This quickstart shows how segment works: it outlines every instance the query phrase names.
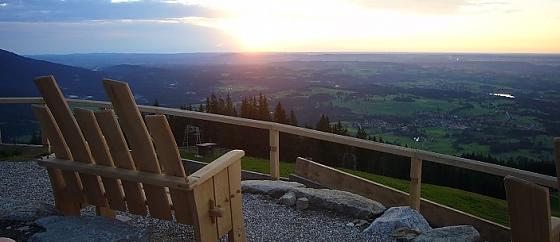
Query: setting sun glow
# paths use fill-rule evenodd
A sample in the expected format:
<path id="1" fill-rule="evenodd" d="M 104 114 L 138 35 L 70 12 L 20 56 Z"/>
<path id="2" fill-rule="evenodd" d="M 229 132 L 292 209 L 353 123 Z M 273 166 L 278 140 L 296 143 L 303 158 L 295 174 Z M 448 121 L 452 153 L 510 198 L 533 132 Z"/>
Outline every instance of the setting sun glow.
<path id="1" fill-rule="evenodd" d="M 198 2 L 188 1 L 184 4 L 204 5 L 217 11 L 217 16 L 191 19 L 187 22 L 221 30 L 234 38 L 244 51 L 432 51 L 445 52 L 450 51 L 473 52 L 560 52 L 560 2 L 548 0 L 495 2 L 483 1 L 433 1 L 429 5 L 423 1 L 399 0 L 388 3 L 381 1 L 308 0 L 304 1 L 287 0 L 283 1 L 261 0 L 247 0 L 245 1 L 204 1 Z"/>

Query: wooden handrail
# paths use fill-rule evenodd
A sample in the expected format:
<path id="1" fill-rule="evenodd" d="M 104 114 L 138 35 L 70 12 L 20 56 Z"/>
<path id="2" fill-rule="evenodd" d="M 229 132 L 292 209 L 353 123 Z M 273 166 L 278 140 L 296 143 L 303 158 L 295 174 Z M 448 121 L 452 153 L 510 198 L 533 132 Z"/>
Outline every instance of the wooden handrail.
<path id="1" fill-rule="evenodd" d="M 271 122 L 199 112 L 170 108 L 143 105 L 139 105 L 139 109 L 143 112 L 147 112 L 171 115 L 175 116 L 209 121 L 256 128 L 276 131 L 316 139 L 337 143 L 360 148 L 388 153 L 411 158 L 415 158 L 436 163 L 457 167 L 494 175 L 503 176 L 509 175 L 519 177 L 550 188 L 558 188 L 557 178 L 555 177 L 509 167 L 448 155 L 422 150 L 407 148 L 395 145 L 387 144 L 324 132 L 288 125 Z M 10 97 L 8 98 L 0 98 L 0 104 L 37 104 L 44 103 L 42 98 L 32 97 Z M 104 108 L 111 108 L 111 103 L 103 101 L 72 99 L 66 99 L 70 104 L 79 104 Z"/>

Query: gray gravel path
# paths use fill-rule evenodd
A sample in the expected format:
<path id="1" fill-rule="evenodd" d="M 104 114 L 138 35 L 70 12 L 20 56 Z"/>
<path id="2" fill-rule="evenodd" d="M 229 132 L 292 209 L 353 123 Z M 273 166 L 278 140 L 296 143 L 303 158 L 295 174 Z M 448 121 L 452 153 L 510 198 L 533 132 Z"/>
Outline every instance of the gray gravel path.
<path id="1" fill-rule="evenodd" d="M 318 211 L 310 210 L 300 211 L 280 205 L 267 197 L 259 195 L 243 194 L 243 207 L 248 241 L 360 241 L 360 228 L 344 226 L 349 222 L 354 219 L 325 211 Z M 53 199 L 49 181 L 46 170 L 33 162 L 14 162 L 0 161 L 0 196 L 8 198 L 26 200 L 37 200 L 53 203 Z M 159 220 L 147 217 L 133 215 L 126 213 L 118 213 L 131 218 L 129 223 L 141 229 L 145 229 L 149 231 L 151 241 L 179 241 L 192 240 L 193 232 L 190 226 L 178 224 L 174 222 Z M 94 214 L 93 206 L 83 209 L 82 214 Z"/>

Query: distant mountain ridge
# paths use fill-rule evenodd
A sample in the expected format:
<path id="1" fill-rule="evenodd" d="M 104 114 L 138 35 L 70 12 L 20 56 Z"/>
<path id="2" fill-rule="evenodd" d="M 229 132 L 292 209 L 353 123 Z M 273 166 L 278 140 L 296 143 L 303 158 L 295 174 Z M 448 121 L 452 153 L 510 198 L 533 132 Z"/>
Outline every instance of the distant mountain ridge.
<path id="1" fill-rule="evenodd" d="M 102 95 L 102 88 L 100 83 L 103 73 L 93 71 L 83 68 L 54 63 L 46 61 L 33 59 L 25 57 L 0 49 L 0 84 L 2 88 L 0 88 L 0 96 L 7 96 L 11 97 L 22 96 L 37 96 L 38 92 L 33 82 L 34 77 L 49 75 L 54 75 L 66 95 L 85 96 L 93 96 Z"/>

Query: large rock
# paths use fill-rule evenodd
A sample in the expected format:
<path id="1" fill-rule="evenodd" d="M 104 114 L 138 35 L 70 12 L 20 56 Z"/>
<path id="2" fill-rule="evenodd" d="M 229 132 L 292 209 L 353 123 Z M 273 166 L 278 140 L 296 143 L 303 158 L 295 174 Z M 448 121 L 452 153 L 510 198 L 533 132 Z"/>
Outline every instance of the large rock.
<path id="1" fill-rule="evenodd" d="M 344 191 L 324 189 L 304 188 L 298 187 L 293 189 L 298 197 L 305 197 L 309 199 L 310 207 L 321 208 L 331 210 L 357 218 L 367 219 L 376 217 L 385 211 L 386 208 L 380 203 L 353 193 Z"/>
<path id="2" fill-rule="evenodd" d="M 75 217 L 69 216 L 51 216 L 36 220 L 36 224 L 47 230 L 45 232 L 34 234 L 28 241 L 35 242 L 82 241 L 132 241 L 148 241 L 148 237 L 146 231 L 132 226 L 120 221 L 99 216 L 79 216 Z"/>
<path id="3" fill-rule="evenodd" d="M 392 236 L 394 230 L 398 229 L 407 228 L 416 230 L 422 233 L 431 230 L 431 228 L 423 216 L 413 209 L 409 207 L 393 207 L 388 209 L 379 217 L 372 222 L 369 227 L 362 232 L 363 239 L 366 241 L 385 242 L 397 242 L 397 238 Z"/>
<path id="4" fill-rule="evenodd" d="M 246 180 L 241 182 L 242 191 L 245 193 L 251 193 L 268 195 L 273 197 L 278 198 L 282 196 L 286 193 L 292 190 L 293 188 L 304 187 L 304 185 L 300 183 L 294 182 L 279 181 L 263 180 Z"/>
<path id="5" fill-rule="evenodd" d="M 285 205 L 290 207 L 295 205 L 296 203 L 296 195 L 293 191 L 289 191 L 291 192 L 288 192 L 281 197 L 278 202 L 281 204 Z"/>
<path id="6" fill-rule="evenodd" d="M 425 232 L 421 234 L 412 241 L 416 242 L 473 242 L 478 241 L 480 235 L 478 231 L 472 226 L 468 225 L 460 225 L 458 226 L 452 226 L 433 229 Z"/>
<path id="7" fill-rule="evenodd" d="M 0 198 L 0 220 L 25 221 L 33 221 L 41 217 L 47 216 L 58 215 L 56 208 L 52 205 L 48 203 L 37 201 L 24 201 L 4 198 Z"/>

